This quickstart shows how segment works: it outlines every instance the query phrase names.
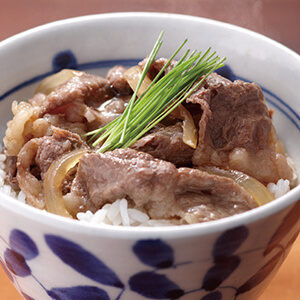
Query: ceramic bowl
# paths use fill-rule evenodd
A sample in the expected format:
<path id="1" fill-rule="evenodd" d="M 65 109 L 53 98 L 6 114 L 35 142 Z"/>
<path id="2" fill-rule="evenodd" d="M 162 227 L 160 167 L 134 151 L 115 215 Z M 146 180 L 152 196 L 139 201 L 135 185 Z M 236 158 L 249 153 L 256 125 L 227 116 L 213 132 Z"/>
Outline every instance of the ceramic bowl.
<path id="1" fill-rule="evenodd" d="M 0 261 L 14 285 L 25 299 L 87 299 L 118 300 L 165 299 L 199 300 L 220 299 L 257 299 L 271 280 L 286 257 L 299 231 L 300 189 L 299 185 L 284 196 L 266 205 L 245 213 L 228 218 L 208 223 L 183 226 L 150 228 L 98 227 L 50 214 L 19 202 L 1 193 L 0 198 Z M 226 66 L 222 74 L 231 79 L 240 78 L 258 83 L 262 88 L 268 105 L 274 109 L 274 121 L 279 136 L 284 142 L 297 170 L 300 170 L 300 105 L 299 93 L 300 71 L 300 58 L 296 53 L 265 37 L 244 29 L 215 21 L 182 15 L 147 13 L 117 13 L 83 17 L 55 22 L 17 35 L 0 43 L 0 111 L 1 141 L 4 135 L 6 123 L 11 117 L 11 103 L 13 99 L 26 100 L 30 98 L 39 80 L 63 68 L 73 68 L 104 75 L 109 67 L 117 64 L 132 65 L 147 55 L 161 30 L 165 30 L 164 43 L 158 55 L 168 57 L 184 39 L 188 38 L 188 47 L 192 49 L 205 50 L 210 46 L 221 56 L 227 56 Z"/>

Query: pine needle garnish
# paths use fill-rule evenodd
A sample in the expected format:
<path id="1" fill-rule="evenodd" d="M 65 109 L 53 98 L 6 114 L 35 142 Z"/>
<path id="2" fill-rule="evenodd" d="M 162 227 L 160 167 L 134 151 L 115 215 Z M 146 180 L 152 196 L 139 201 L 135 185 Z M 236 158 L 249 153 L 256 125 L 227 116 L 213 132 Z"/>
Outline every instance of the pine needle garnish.
<path id="1" fill-rule="evenodd" d="M 130 146 L 161 121 L 195 91 L 212 72 L 224 65 L 225 58 L 218 57 L 214 51 L 211 55 L 211 51 L 210 47 L 202 56 L 201 52 L 187 50 L 181 58 L 171 70 L 163 76 L 161 76 L 174 58 L 186 43 L 187 39 L 183 42 L 169 59 L 165 66 L 160 71 L 140 97 L 136 97 L 140 87 L 162 44 L 162 37 L 164 32 L 161 32 L 148 58 L 140 79 L 134 92 L 125 110 L 121 116 L 101 128 L 87 133 L 86 136 L 91 136 L 90 141 L 94 141 L 93 146 L 103 143 L 97 151 L 101 153 L 118 148 L 126 148 Z"/>

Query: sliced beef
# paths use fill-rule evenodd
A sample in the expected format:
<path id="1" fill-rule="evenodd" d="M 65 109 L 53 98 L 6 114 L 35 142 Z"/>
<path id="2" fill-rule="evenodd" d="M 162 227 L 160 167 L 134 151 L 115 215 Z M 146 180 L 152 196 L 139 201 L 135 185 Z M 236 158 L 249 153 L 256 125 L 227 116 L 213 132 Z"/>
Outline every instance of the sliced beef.
<path id="1" fill-rule="evenodd" d="M 131 147 L 133 149 L 151 154 L 153 157 L 168 161 L 176 165 L 177 167 L 182 166 L 190 166 L 192 161 L 192 157 L 195 150 L 183 142 L 183 135 L 182 126 L 179 122 L 178 124 L 172 126 L 162 127 L 151 133 L 146 135 L 133 144 Z"/>
<path id="2" fill-rule="evenodd" d="M 116 66 L 111 69 L 108 72 L 106 77 L 111 86 L 115 89 L 118 94 L 126 94 L 124 95 L 132 94 L 132 90 L 124 76 L 124 72 L 125 73 L 127 69 L 125 67 L 121 66 Z"/>
<path id="3" fill-rule="evenodd" d="M 155 160 L 151 155 L 133 150 L 129 149 L 117 149 L 117 150 L 100 154 L 94 153 L 86 154 L 80 161 L 76 177 L 71 188 L 72 198 L 88 198 L 99 208 L 106 204 L 125 197 L 134 203 L 134 206 L 141 208 L 147 208 L 152 217 L 161 218 L 173 216 L 177 214 L 179 209 L 175 204 L 172 188 L 176 185 L 176 168 L 173 164 L 160 160 Z M 160 207 L 155 207 L 155 203 Z"/>
<path id="4" fill-rule="evenodd" d="M 239 80 L 232 82 L 216 74 L 212 74 L 206 80 L 203 86 L 187 99 L 187 103 L 193 104 L 198 104 L 198 107 L 193 105 L 188 109 L 201 110 L 202 114 L 199 123 L 199 138 L 198 145 L 193 157 L 193 163 L 199 166 L 209 164 L 217 166 L 226 167 L 242 171 L 254 177 L 263 182 L 276 182 L 281 178 L 292 180 L 292 170 L 288 165 L 285 157 L 275 151 L 277 138 L 272 123 L 271 114 L 265 104 L 263 94 L 259 86 L 253 83 L 249 83 Z"/>
<path id="5" fill-rule="evenodd" d="M 143 209 L 154 219 L 168 219 L 177 218 L 189 223 L 201 222 L 224 217 L 250 209 L 256 206 L 251 197 L 240 186 L 230 179 L 208 174 L 199 170 L 187 168 L 177 168 L 171 163 L 157 159 L 146 153 L 136 151 L 132 149 L 118 149 L 104 154 L 90 153 L 81 158 L 76 176 L 73 182 L 69 198 L 82 199 L 86 202 L 91 201 L 100 209 L 105 203 L 111 203 L 120 198 L 127 198 L 132 207 Z"/>
<path id="6" fill-rule="evenodd" d="M 244 212 L 257 207 L 257 205 L 247 192 L 231 179 L 224 177 L 211 174 L 197 169 L 185 168 L 179 168 L 178 171 L 179 178 L 177 186 L 175 189 L 176 193 L 177 202 L 185 213 L 184 218 L 187 223 L 194 223 L 203 222 L 220 219 Z"/>
<path id="7" fill-rule="evenodd" d="M 40 170 L 40 175 L 43 180 L 48 169 L 52 163 L 54 161 L 60 156 L 75 149 L 82 147 L 86 147 L 83 141 L 80 136 L 67 130 L 62 129 L 53 127 L 53 134 L 50 136 L 46 136 L 40 139 L 40 143 L 36 154 L 35 161 Z"/>
<path id="8" fill-rule="evenodd" d="M 89 74 L 73 77 L 59 86 L 51 93 L 40 101 L 35 101 L 34 99 L 41 99 L 36 97 L 32 100 L 41 108 L 40 116 L 48 120 L 54 126 L 74 132 L 82 135 L 105 125 L 113 120 L 123 112 L 130 98 L 131 90 L 126 92 L 125 90 L 119 91 L 111 85 L 115 83 L 118 88 L 122 89 L 121 84 L 124 84 L 124 90 L 126 83 L 121 83 L 122 79 L 119 71 L 114 71 L 112 68 L 110 80 L 105 79 L 101 77 Z"/>
<path id="9" fill-rule="evenodd" d="M 84 111 L 86 106 L 93 107 L 98 107 L 100 104 L 109 99 L 114 95 L 113 91 L 111 90 L 109 82 L 105 79 L 101 77 L 94 75 L 89 74 L 85 74 L 81 76 L 77 76 L 73 77 L 64 83 L 59 86 L 51 93 L 46 97 L 42 104 L 41 109 L 41 114 L 42 116 L 47 113 L 55 114 L 58 113 L 64 113 L 66 109 L 75 105 L 77 106 L 77 109 L 83 109 L 82 115 L 84 115 Z"/>

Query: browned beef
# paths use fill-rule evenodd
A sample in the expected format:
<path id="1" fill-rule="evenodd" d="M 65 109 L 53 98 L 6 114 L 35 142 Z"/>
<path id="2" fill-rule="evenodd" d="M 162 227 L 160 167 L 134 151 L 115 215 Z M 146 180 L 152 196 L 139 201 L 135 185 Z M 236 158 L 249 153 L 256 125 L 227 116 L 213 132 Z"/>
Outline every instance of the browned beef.
<path id="1" fill-rule="evenodd" d="M 41 114 L 42 116 L 47 113 L 59 113 L 64 112 L 67 107 L 75 105 L 84 108 L 83 104 L 93 107 L 98 107 L 100 104 L 109 99 L 113 96 L 113 91 L 111 90 L 109 82 L 105 79 L 101 77 L 89 74 L 85 74 L 81 76 L 77 76 L 73 77 L 67 81 L 56 88 L 53 92 L 48 95 L 42 104 L 41 109 Z"/>
<path id="2" fill-rule="evenodd" d="M 104 204 L 113 202 L 118 199 L 125 197 L 129 200 L 132 206 L 146 210 L 153 219 L 161 219 L 180 218 L 188 223 L 192 223 L 216 219 L 245 211 L 256 206 L 251 197 L 237 184 L 230 179 L 208 174 L 197 169 L 183 168 L 178 169 L 171 163 L 157 159 L 146 153 L 136 151 L 132 149 L 118 149 L 104 154 L 90 153 L 85 155 L 80 161 L 76 177 L 71 188 L 71 198 L 79 199 L 85 199 L 85 202 L 91 201 L 100 209 Z"/>
<path id="3" fill-rule="evenodd" d="M 199 104 L 198 108 L 194 105 L 191 107 L 195 110 L 200 109 L 202 113 L 199 123 L 199 138 L 198 145 L 193 157 L 193 163 L 196 165 L 202 165 L 211 164 L 216 166 L 227 167 L 245 172 L 263 182 L 275 182 L 281 178 L 292 179 L 292 171 L 283 155 L 276 153 L 275 149 L 277 140 L 268 108 L 265 104 L 263 94 L 259 86 L 253 83 L 249 83 L 239 80 L 232 82 L 216 74 L 212 74 L 206 80 L 203 86 L 187 99 L 187 103 Z M 264 165 L 270 167 L 265 169 Z"/>
<path id="4" fill-rule="evenodd" d="M 200 147 L 204 144 L 208 144 L 219 151 L 230 151 L 236 147 L 244 147 L 251 151 L 257 151 L 264 148 L 268 143 L 269 134 L 272 127 L 272 122 L 267 108 L 264 102 L 264 97 L 260 88 L 255 84 L 238 81 L 232 82 L 218 75 L 212 74 L 206 81 L 205 85 L 190 97 L 186 102 L 199 103 L 203 111 L 203 117 L 200 121 L 200 137 L 199 141 Z"/>
<path id="5" fill-rule="evenodd" d="M 114 67 L 108 71 L 107 75 L 107 79 L 110 84 L 115 89 L 118 94 L 123 94 L 127 95 L 132 93 L 132 90 L 124 76 L 125 71 L 126 73 L 126 68 L 122 66 L 116 66 Z"/>
<path id="6" fill-rule="evenodd" d="M 176 125 L 164 127 L 160 127 L 158 130 L 143 137 L 133 144 L 131 148 L 136 150 L 145 152 L 150 154 L 154 157 L 171 162 L 177 166 L 187 166 L 191 165 L 194 150 L 189 146 L 183 142 L 183 133 L 181 124 L 176 124 Z"/>
<path id="7" fill-rule="evenodd" d="M 81 138 L 76 134 L 69 131 L 53 127 L 53 134 L 50 136 L 45 136 L 40 139 L 39 146 L 35 157 L 35 161 L 40 170 L 40 175 L 43 180 L 48 169 L 52 163 L 54 161 L 63 154 L 71 151 L 80 147 L 85 147 L 85 146 Z"/>
<path id="8" fill-rule="evenodd" d="M 97 207 L 101 208 L 104 204 L 113 202 L 118 199 L 126 197 L 135 203 L 135 206 L 142 208 L 147 207 L 150 214 L 154 217 L 163 217 L 164 214 L 171 216 L 176 214 L 179 208 L 174 205 L 170 207 L 170 202 L 174 204 L 173 194 L 172 190 L 176 183 L 175 175 L 177 171 L 174 165 L 161 160 L 155 160 L 152 156 L 145 153 L 129 149 L 126 150 L 118 149 L 112 152 L 107 152 L 103 154 L 91 153 L 84 156 L 80 161 L 76 177 L 71 188 L 72 193 L 81 198 L 87 198 L 94 202 Z M 153 209 L 154 201 L 155 201 L 161 206 Z"/>

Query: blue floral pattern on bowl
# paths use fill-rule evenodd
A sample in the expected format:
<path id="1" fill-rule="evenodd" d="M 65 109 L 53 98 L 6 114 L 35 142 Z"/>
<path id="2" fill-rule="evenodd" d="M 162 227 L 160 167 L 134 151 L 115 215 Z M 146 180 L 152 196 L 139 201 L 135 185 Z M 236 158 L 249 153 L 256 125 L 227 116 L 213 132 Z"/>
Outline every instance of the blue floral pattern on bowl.
<path id="1" fill-rule="evenodd" d="M 18 280 L 30 276 L 34 278 L 44 290 L 49 299 L 64 300 L 74 299 L 79 300 L 87 299 L 92 300 L 117 300 L 126 299 L 123 295 L 127 288 L 141 296 L 137 299 L 176 299 L 202 291 L 200 300 L 212 300 L 223 299 L 222 289 L 233 289 L 235 299 L 254 288 L 267 278 L 280 261 L 297 237 L 298 230 L 285 245 L 281 244 L 286 232 L 297 225 L 298 217 L 297 212 L 300 208 L 300 201 L 287 214 L 271 238 L 263 252 L 264 256 L 268 257 L 267 262 L 253 275 L 240 286 L 223 286 L 223 282 L 234 273 L 239 266 L 242 258 L 235 253 L 248 238 L 249 230 L 246 226 L 240 226 L 226 231 L 219 236 L 214 243 L 211 255 L 212 259 L 211 267 L 206 271 L 202 283 L 190 290 L 185 290 L 160 271 L 171 268 L 178 269 L 185 264 L 193 264 L 194 262 L 177 263 L 175 259 L 176 255 L 175 250 L 166 242 L 160 239 L 148 239 L 135 241 L 131 250 L 137 259 L 144 265 L 145 269 L 135 274 L 128 274 L 128 282 L 123 282 L 115 271 L 101 259 L 77 243 L 57 235 L 45 234 L 44 239 L 47 245 L 54 255 L 58 257 L 62 263 L 66 264 L 76 272 L 92 280 L 96 285 L 83 285 L 45 288 L 44 283 L 39 281 L 27 263 L 40 255 L 38 246 L 28 234 L 19 229 L 13 229 L 10 233 L 8 242 L 4 241 L 7 247 L 4 253 L 4 259 L 1 263 L 11 280 L 16 284 Z M 120 290 L 116 298 L 110 298 L 107 288 L 112 287 Z M 35 299 L 23 292 L 24 299 Z M 274 255 L 273 249 L 279 249 Z"/>
<path id="2" fill-rule="evenodd" d="M 117 288 L 121 291 L 115 300 L 122 299 L 122 294 L 127 287 L 138 294 L 148 299 L 180 299 L 183 295 L 194 293 L 201 290 L 207 292 L 202 299 L 222 299 L 222 295 L 221 291 L 216 291 L 225 279 L 230 276 L 239 265 L 240 259 L 234 253 L 245 240 L 248 235 L 247 227 L 241 226 L 228 231 L 221 235 L 215 243 L 212 255 L 214 262 L 213 266 L 207 271 L 202 284 L 191 291 L 185 291 L 174 282 L 164 275 L 159 273 L 160 269 L 173 268 L 180 268 L 180 265 L 176 265 L 174 258 L 174 249 L 161 239 L 141 240 L 137 241 L 133 246 L 132 250 L 138 260 L 152 269 L 141 271 L 135 274 L 130 275 L 128 283 L 123 283 L 115 272 L 100 259 L 78 244 L 56 235 L 45 235 L 44 237 L 47 244 L 53 253 L 60 258 L 61 261 L 69 266 L 75 271 L 91 279 L 96 283 Z M 4 254 L 4 265 L 14 276 L 23 278 L 29 276 L 34 276 L 26 261 L 36 258 L 39 254 L 37 246 L 33 240 L 25 232 L 15 229 L 11 231 L 7 249 Z M 51 299 L 64 300 L 68 300 L 75 299 L 79 300 L 88 299 L 92 300 L 97 299 L 110 300 L 108 293 L 103 289 L 97 286 L 92 286 L 52 287 L 49 291 L 44 287 L 42 282 L 39 282 Z M 23 295 L 30 299 L 24 292 Z M 191 264 L 194 262 L 187 262 Z"/>

